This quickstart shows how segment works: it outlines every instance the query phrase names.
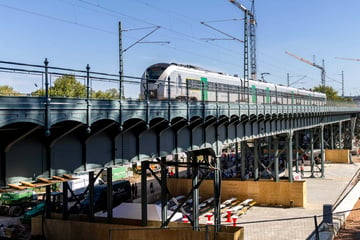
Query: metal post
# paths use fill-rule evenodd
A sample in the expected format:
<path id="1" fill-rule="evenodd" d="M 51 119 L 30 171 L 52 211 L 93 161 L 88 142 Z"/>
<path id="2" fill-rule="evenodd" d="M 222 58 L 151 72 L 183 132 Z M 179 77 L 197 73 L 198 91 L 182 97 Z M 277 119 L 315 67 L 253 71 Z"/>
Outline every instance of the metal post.
<path id="1" fill-rule="evenodd" d="M 220 162 L 220 158 L 218 157 L 216 157 L 216 164 L 214 178 L 214 218 L 215 232 L 216 232 L 220 231 L 221 223 L 220 203 L 221 198 L 220 194 L 221 184 L 221 177 Z"/>
<path id="2" fill-rule="evenodd" d="M 319 235 L 319 228 L 317 222 L 317 218 L 315 214 L 314 218 L 315 230 L 316 236 L 316 240 L 320 240 Z"/>
<path id="3" fill-rule="evenodd" d="M 247 145 L 246 141 L 241 141 L 241 180 L 245 180 L 245 166 L 246 158 L 245 160 L 246 156 L 246 143 Z"/>
<path id="4" fill-rule="evenodd" d="M 89 133 L 90 133 L 91 129 L 90 127 L 91 125 L 91 110 L 90 91 L 90 68 L 89 64 L 87 64 L 86 69 L 87 73 L 86 78 L 87 81 L 86 86 L 86 94 L 87 112 L 87 127 L 86 132 Z"/>
<path id="5" fill-rule="evenodd" d="M 342 123 L 340 120 L 339 125 L 339 140 L 338 138 L 339 142 L 339 149 L 342 149 L 342 144 L 341 146 L 342 138 Z"/>
<path id="6" fill-rule="evenodd" d="M 320 140 L 321 156 L 321 176 L 322 178 L 325 177 L 324 174 L 324 168 L 325 158 L 324 141 L 324 125 L 321 125 L 320 130 Z"/>
<path id="7" fill-rule="evenodd" d="M 147 212 L 147 177 L 146 172 L 149 167 L 149 162 L 147 161 L 142 161 L 141 164 L 141 200 L 142 218 L 142 226 L 146 226 L 148 225 L 147 218 L 148 217 Z"/>
<path id="8" fill-rule="evenodd" d="M 50 134 L 50 125 L 51 127 L 50 118 L 50 104 L 49 87 L 48 70 L 48 65 L 49 63 L 47 58 L 46 57 L 44 62 L 45 66 L 45 136 L 49 136 Z"/>
<path id="9" fill-rule="evenodd" d="M 258 149 L 259 144 L 257 139 L 254 139 L 254 179 L 256 182 L 259 178 L 259 152 L 258 154 L 259 149 L 259 147 Z"/>
<path id="10" fill-rule="evenodd" d="M 299 170 L 299 133 L 297 130 L 295 133 L 295 152 L 296 150 L 295 155 L 296 171 L 298 174 Z"/>
<path id="11" fill-rule="evenodd" d="M 290 130 L 288 138 L 288 149 L 287 147 L 288 153 L 288 170 L 289 182 L 293 182 L 293 150 L 292 152 L 293 148 L 292 146 L 293 142 L 292 139 L 293 135 L 292 130 Z"/>
<path id="12" fill-rule="evenodd" d="M 193 229 L 194 231 L 198 231 L 199 229 L 199 188 L 197 187 L 198 181 L 198 172 L 199 174 L 198 167 L 198 161 L 196 156 L 193 160 L 192 169 L 193 167 L 192 174 L 192 186 L 193 192 L 192 191 L 193 202 Z"/>
<path id="13" fill-rule="evenodd" d="M 279 144 L 279 140 L 277 136 L 273 136 L 274 155 L 274 166 L 275 182 L 279 182 L 279 148 L 278 150 Z"/>
<path id="14" fill-rule="evenodd" d="M 167 80 L 168 86 L 168 120 L 170 124 L 171 121 L 171 87 L 170 82 L 170 78 L 169 76 Z"/>
<path id="15" fill-rule="evenodd" d="M 330 146 L 331 144 L 331 149 L 334 149 L 334 137 L 333 124 L 330 125 L 330 132 L 331 130 L 330 135 L 331 137 L 330 141 L 331 139 L 331 143 Z"/>
<path id="16" fill-rule="evenodd" d="M 69 189 L 68 191 L 69 185 L 68 187 L 68 182 L 64 181 L 66 182 L 62 182 L 63 190 L 62 199 L 63 203 L 62 212 L 63 216 L 63 220 L 67 220 L 68 218 L 68 193 Z"/>
<path id="17" fill-rule="evenodd" d="M 119 44 L 119 75 L 120 79 L 119 86 L 119 98 L 120 100 L 123 98 L 124 94 L 124 88 L 123 71 L 123 55 L 122 38 L 122 26 L 120 20 L 118 24 Z"/>
<path id="18" fill-rule="evenodd" d="M 175 164 L 176 162 L 175 168 L 175 172 L 174 176 L 175 178 L 179 178 L 179 169 L 178 165 L 179 161 L 179 154 L 177 154 L 179 153 L 175 154 Z"/>
<path id="19" fill-rule="evenodd" d="M 89 220 L 90 222 L 94 222 L 94 179 L 94 172 L 92 171 L 90 172 L 89 173 L 89 210 L 88 208 Z"/>
<path id="20" fill-rule="evenodd" d="M 108 223 L 111 223 L 113 216 L 113 194 L 112 177 L 112 168 L 110 167 L 108 168 L 107 169 L 107 213 Z"/>
<path id="21" fill-rule="evenodd" d="M 167 178 L 167 174 L 166 157 L 161 157 L 161 219 L 162 225 L 165 229 L 167 226 L 165 226 L 167 219 Z"/>
<path id="22" fill-rule="evenodd" d="M 313 133 L 314 129 L 310 129 L 310 147 L 311 151 L 310 156 L 311 174 L 310 178 L 311 177 L 312 178 L 316 177 L 314 175 L 314 163 L 315 165 L 314 156 L 314 135 Z"/>
<path id="23" fill-rule="evenodd" d="M 51 187 L 52 186 L 48 185 L 46 187 L 46 197 L 45 206 L 46 206 L 45 210 L 46 214 L 46 218 L 51 218 Z"/>
<path id="24" fill-rule="evenodd" d="M 187 122 L 190 123 L 190 110 L 189 95 L 189 83 L 190 82 L 186 81 L 186 98 L 187 114 Z"/>

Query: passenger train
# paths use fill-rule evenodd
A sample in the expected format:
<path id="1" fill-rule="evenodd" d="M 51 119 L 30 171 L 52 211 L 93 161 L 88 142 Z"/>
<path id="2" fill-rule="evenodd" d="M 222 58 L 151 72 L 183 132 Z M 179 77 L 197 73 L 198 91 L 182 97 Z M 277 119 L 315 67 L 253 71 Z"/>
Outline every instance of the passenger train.
<path id="1" fill-rule="evenodd" d="M 326 96 L 325 94 L 304 89 L 299 89 L 260 81 L 248 80 L 248 88 L 245 88 L 243 79 L 237 77 L 222 73 L 205 70 L 201 68 L 189 65 L 184 65 L 173 63 L 158 63 L 147 68 L 142 77 L 141 83 L 140 98 L 145 99 L 147 94 L 150 99 L 162 100 L 169 99 L 200 101 L 237 102 L 256 104 L 267 104 L 326 105 Z"/>

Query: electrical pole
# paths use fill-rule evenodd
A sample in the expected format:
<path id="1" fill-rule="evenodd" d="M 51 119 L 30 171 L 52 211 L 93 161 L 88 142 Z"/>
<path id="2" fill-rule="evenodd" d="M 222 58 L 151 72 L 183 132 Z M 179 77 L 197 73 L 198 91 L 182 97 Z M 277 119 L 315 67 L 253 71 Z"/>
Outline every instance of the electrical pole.
<path id="1" fill-rule="evenodd" d="M 167 41 L 146 42 L 142 41 L 143 40 L 152 34 L 159 29 L 160 29 L 160 26 L 148 27 L 133 29 L 129 29 L 123 30 L 122 27 L 120 20 L 118 25 L 119 37 L 119 81 L 120 79 L 119 88 L 119 98 L 121 99 L 125 97 L 124 92 L 124 75 L 123 58 L 123 54 L 128 50 L 134 46 L 141 43 L 153 43 L 168 44 L 171 42 Z M 136 41 L 129 46 L 127 48 L 123 49 L 122 44 L 122 32 L 124 31 L 139 30 L 143 30 L 146 29 L 154 29 L 148 33 L 140 38 L 140 39 Z"/>
<path id="2" fill-rule="evenodd" d="M 255 33 L 256 22 L 254 14 L 255 9 L 254 4 L 254 0 L 252 0 L 252 4 L 251 11 L 246 8 L 246 7 L 239 3 L 235 0 L 228 0 L 244 12 L 244 87 L 246 88 L 250 87 L 248 82 L 249 78 L 249 37 L 250 39 L 250 53 L 251 75 L 251 79 L 253 80 L 257 80 L 256 59 L 256 31 Z M 247 25 L 250 23 L 250 26 Z M 249 31 L 250 29 L 250 33 L 249 35 Z M 249 20 L 250 17 L 250 22 Z"/>
<path id="3" fill-rule="evenodd" d="M 342 97 L 344 97 L 344 72 L 343 70 L 341 76 L 342 74 Z"/>
<path id="4" fill-rule="evenodd" d="M 123 57 L 122 40 L 122 26 L 120 20 L 118 25 L 119 37 L 119 82 L 120 80 L 119 87 L 119 98 L 121 101 L 124 96 L 124 89 L 123 72 Z"/>

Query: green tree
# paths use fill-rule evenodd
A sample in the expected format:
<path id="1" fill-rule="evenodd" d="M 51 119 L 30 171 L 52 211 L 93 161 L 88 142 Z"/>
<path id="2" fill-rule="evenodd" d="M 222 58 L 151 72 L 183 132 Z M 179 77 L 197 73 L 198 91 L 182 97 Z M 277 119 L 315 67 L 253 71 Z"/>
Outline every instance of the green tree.
<path id="1" fill-rule="evenodd" d="M 104 91 L 100 91 L 102 90 L 92 92 L 92 96 L 93 98 L 110 99 L 117 99 L 119 98 L 119 94 L 117 89 L 113 88 L 111 88 Z"/>
<path id="2" fill-rule="evenodd" d="M 21 95 L 20 93 L 15 91 L 16 90 L 12 89 L 14 88 L 7 85 L 0 85 L 0 95 L 3 96 L 12 96 Z"/>
<path id="3" fill-rule="evenodd" d="M 328 100 L 339 101 L 351 101 L 351 99 L 344 98 L 340 96 L 338 96 L 338 92 L 331 87 L 329 86 L 324 86 L 320 85 L 318 86 L 313 88 L 313 91 L 324 93 L 325 93 Z"/>
<path id="4" fill-rule="evenodd" d="M 85 97 L 86 95 L 86 86 L 75 79 L 75 76 L 71 75 L 63 75 L 55 80 L 54 85 L 54 86 L 50 88 L 50 92 L 52 96 L 67 97 Z"/>
<path id="5" fill-rule="evenodd" d="M 56 79 L 53 86 L 49 88 L 49 92 L 50 96 L 65 97 L 73 97 L 86 98 L 86 87 L 87 86 L 76 80 L 75 76 L 71 75 L 65 75 Z M 118 99 L 119 95 L 118 90 L 113 88 L 104 91 L 98 90 L 100 91 L 91 91 L 91 98 L 110 99 Z M 36 96 L 45 96 L 45 89 L 39 89 L 31 93 L 31 95 Z"/>

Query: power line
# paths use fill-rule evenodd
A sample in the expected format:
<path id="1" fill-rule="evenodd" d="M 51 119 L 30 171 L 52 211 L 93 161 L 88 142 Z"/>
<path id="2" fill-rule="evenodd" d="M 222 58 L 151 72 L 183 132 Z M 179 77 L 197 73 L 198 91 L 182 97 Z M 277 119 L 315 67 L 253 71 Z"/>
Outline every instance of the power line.
<path id="1" fill-rule="evenodd" d="M 110 31 L 99 28 L 92 26 L 84 24 L 79 23 L 75 21 L 71 21 L 69 20 L 56 17 L 28 10 L 10 6 L 9 5 L 1 4 L 0 5 L 0 6 L 6 8 L 20 12 L 21 12 L 37 16 L 49 19 L 56 21 L 62 22 L 70 24 L 78 25 L 78 26 L 94 30 L 110 34 L 117 34 L 114 32 Z"/>

